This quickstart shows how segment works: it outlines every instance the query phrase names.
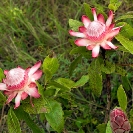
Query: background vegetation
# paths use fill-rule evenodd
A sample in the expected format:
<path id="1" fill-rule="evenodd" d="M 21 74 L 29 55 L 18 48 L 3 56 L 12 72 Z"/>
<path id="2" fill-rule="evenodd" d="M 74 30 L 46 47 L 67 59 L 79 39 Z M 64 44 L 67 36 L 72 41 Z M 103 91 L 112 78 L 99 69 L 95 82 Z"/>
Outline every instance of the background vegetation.
<path id="1" fill-rule="evenodd" d="M 84 57 L 77 57 L 80 55 L 70 53 L 71 49 L 75 47 L 72 37 L 67 33 L 70 28 L 68 23 L 70 18 L 80 20 L 82 15 L 85 13 L 83 6 L 84 2 L 88 3 L 91 7 L 97 7 L 103 11 L 108 12 L 109 1 L 103 0 L 37 0 L 4 0 L 0 2 L 0 67 L 3 69 L 10 69 L 19 66 L 26 68 L 32 65 L 39 60 L 43 60 L 48 55 L 57 57 L 59 61 L 60 66 L 57 72 L 53 78 L 61 77 L 64 78 L 70 78 L 75 82 L 80 79 L 82 75 L 88 74 L 88 65 L 91 60 Z M 84 87 L 80 87 L 71 91 L 66 99 L 59 96 L 54 98 L 63 104 L 62 105 L 64 112 L 65 122 L 64 133 L 92 133 L 96 129 L 98 124 L 102 123 L 104 120 L 104 114 L 106 103 L 106 88 L 103 89 L 102 95 L 98 98 L 93 95 L 88 87 L 90 85 L 86 84 Z M 122 71 L 127 75 L 121 78 L 118 70 L 118 75 L 114 74 L 111 75 L 113 92 L 112 90 L 112 109 L 118 104 L 116 96 L 116 93 L 121 81 L 126 89 L 128 97 L 128 102 L 129 110 L 131 109 L 132 101 L 132 85 L 131 83 L 133 75 L 133 64 L 132 55 L 125 50 L 125 52 L 121 52 L 122 46 L 121 49 L 115 53 L 111 52 L 111 60 L 123 67 Z M 133 10 L 132 0 L 122 0 L 123 3 L 115 13 L 115 20 L 119 16 Z M 33 119 L 37 125 L 38 125 L 42 128 L 47 132 L 54 133 L 47 123 L 47 121 L 40 115 L 34 115 Z M 7 131 L 7 127 L 5 122 L 8 109 L 8 105 L 3 107 L 1 104 L 1 119 L 0 128 L 1 132 L 6 133 Z M 69 69 L 70 65 L 76 58 L 79 63 L 77 68 L 71 73 Z M 22 131 L 24 133 L 33 133 L 27 126 L 24 121 L 21 121 Z M 133 27 L 133 23 L 132 19 L 127 19 L 126 21 L 129 25 Z M 88 51 L 87 57 L 91 56 L 91 51 Z M 103 84 L 107 81 L 103 78 Z M 133 31 L 130 35 L 132 40 Z M 123 69 L 127 70 L 127 74 L 124 70 Z M 126 79 L 128 82 L 124 83 Z M 125 32 L 124 30 L 120 32 Z M 43 80 L 40 81 L 43 83 Z M 113 41 L 117 42 L 116 40 Z"/>

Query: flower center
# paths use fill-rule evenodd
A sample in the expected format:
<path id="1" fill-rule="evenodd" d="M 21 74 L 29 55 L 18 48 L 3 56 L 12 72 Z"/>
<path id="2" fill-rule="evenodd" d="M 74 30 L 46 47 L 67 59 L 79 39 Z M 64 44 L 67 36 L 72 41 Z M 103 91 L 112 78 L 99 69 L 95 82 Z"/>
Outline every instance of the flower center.
<path id="1" fill-rule="evenodd" d="M 20 90 L 23 86 L 24 88 L 25 83 L 27 82 L 28 76 L 26 72 L 24 72 L 26 71 L 21 68 L 13 68 L 15 69 L 11 69 L 6 75 L 6 79 L 4 79 L 4 83 L 8 86 L 8 89 L 18 90 L 19 89 Z"/>
<path id="2" fill-rule="evenodd" d="M 93 41 L 101 41 L 99 40 L 103 39 L 104 35 L 105 37 L 105 32 L 106 28 L 105 24 L 104 24 L 99 21 L 92 21 L 94 22 L 90 22 L 89 26 L 88 24 L 87 32 L 88 38 Z"/>

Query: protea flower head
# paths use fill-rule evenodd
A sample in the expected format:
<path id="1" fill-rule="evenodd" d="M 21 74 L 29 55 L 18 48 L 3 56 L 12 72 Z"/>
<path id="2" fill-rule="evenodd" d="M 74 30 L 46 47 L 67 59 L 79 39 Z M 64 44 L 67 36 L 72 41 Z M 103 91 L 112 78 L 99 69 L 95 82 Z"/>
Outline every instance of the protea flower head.
<path id="1" fill-rule="evenodd" d="M 92 50 L 92 57 L 96 58 L 99 54 L 100 46 L 104 49 L 108 50 L 112 48 L 112 49 L 116 49 L 118 47 L 114 45 L 113 45 L 111 41 L 115 35 L 117 35 L 119 32 L 121 27 L 113 27 L 116 25 L 112 23 L 113 17 L 113 13 L 110 9 L 109 14 L 107 21 L 105 22 L 104 16 L 102 14 L 98 14 L 97 16 L 95 8 L 92 8 L 92 11 L 94 19 L 92 22 L 87 16 L 83 15 L 82 17 L 82 21 L 84 25 L 84 26 L 79 27 L 79 32 L 76 32 L 72 30 L 69 31 L 69 34 L 73 36 L 80 37 L 80 39 L 75 40 L 75 44 L 78 46 L 87 46 L 85 47 L 89 50 Z"/>
<path id="2" fill-rule="evenodd" d="M 129 132 L 131 128 L 130 124 L 126 115 L 121 109 L 117 108 L 116 108 L 110 112 L 110 123 L 113 133 L 129 133 Z"/>
<path id="3" fill-rule="evenodd" d="M 20 101 L 25 99 L 29 96 L 28 95 L 31 97 L 38 98 L 40 97 L 40 93 L 39 95 L 36 85 L 36 83 L 35 81 L 39 79 L 41 77 L 42 73 L 42 71 L 37 69 L 39 69 L 42 63 L 40 61 L 35 64 L 35 65 L 30 68 L 27 68 L 26 70 L 20 67 L 14 68 L 10 70 L 6 70 L 4 71 L 5 77 L 5 79 L 3 79 L 3 83 L 0 83 L 0 90 L 3 90 L 4 92 L 4 94 L 8 96 L 7 103 L 6 101 L 7 105 L 9 103 L 15 98 L 15 107 L 13 108 L 17 108 L 20 104 Z"/>

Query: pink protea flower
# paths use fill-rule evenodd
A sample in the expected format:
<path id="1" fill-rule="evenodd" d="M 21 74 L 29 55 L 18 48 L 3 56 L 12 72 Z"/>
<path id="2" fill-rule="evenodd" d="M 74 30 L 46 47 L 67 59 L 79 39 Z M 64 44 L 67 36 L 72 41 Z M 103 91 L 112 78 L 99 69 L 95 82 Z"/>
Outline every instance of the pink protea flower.
<path id="1" fill-rule="evenodd" d="M 111 41 L 115 35 L 117 35 L 119 32 L 121 27 L 115 27 L 114 29 L 115 24 L 112 23 L 113 17 L 113 13 L 110 9 L 109 16 L 106 22 L 105 23 L 104 16 L 102 14 L 98 14 L 97 16 L 95 8 L 92 8 L 92 12 L 94 17 L 94 21 L 91 21 L 87 16 L 83 15 L 82 17 L 82 21 L 84 25 L 84 26 L 79 27 L 79 32 L 76 32 L 72 30 L 69 31 L 69 34 L 73 36 L 80 37 L 80 39 L 75 40 L 75 44 L 78 46 L 87 46 L 85 47 L 89 50 L 92 50 L 92 57 L 97 57 L 99 54 L 100 46 L 105 49 L 115 49 L 118 47 L 111 43 Z"/>
<path id="2" fill-rule="evenodd" d="M 113 133 L 129 133 L 129 132 L 131 128 L 130 124 L 126 115 L 121 109 L 117 108 L 113 110 L 110 112 L 110 123 Z"/>
<path id="3" fill-rule="evenodd" d="M 40 96 L 36 87 L 36 83 L 35 81 L 39 79 L 41 77 L 42 73 L 42 71 L 37 69 L 39 69 L 42 63 L 40 61 L 35 64 L 35 65 L 30 68 L 27 68 L 25 71 L 23 68 L 19 67 L 9 70 L 10 71 L 6 70 L 4 72 L 5 76 L 6 76 L 4 80 L 3 78 L 3 83 L 0 83 L 0 90 L 4 90 L 4 94 L 8 96 L 7 103 L 6 101 L 7 105 L 9 103 L 15 98 L 15 107 L 13 108 L 17 108 L 20 104 L 20 101 L 26 99 L 28 96 L 29 95 L 30 97 L 39 98 Z"/>

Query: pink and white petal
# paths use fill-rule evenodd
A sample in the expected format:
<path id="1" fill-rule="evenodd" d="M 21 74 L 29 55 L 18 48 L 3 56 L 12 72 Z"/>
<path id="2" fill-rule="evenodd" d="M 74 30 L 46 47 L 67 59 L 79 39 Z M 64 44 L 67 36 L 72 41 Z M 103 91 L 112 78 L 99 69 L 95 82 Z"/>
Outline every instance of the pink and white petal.
<path id="1" fill-rule="evenodd" d="M 92 57 L 94 58 L 98 57 L 99 53 L 100 47 L 101 46 L 97 45 L 92 49 Z"/>
<path id="2" fill-rule="evenodd" d="M 76 41 L 75 39 L 75 44 L 78 46 L 88 46 L 90 42 L 88 39 L 77 39 Z"/>
<path id="3" fill-rule="evenodd" d="M 115 24 L 113 23 L 114 24 L 110 24 L 110 27 L 109 25 L 108 30 L 109 32 L 112 31 L 113 27 L 114 29 Z"/>
<path id="4" fill-rule="evenodd" d="M 16 96 L 17 92 L 12 92 L 8 97 L 7 102 L 6 100 L 6 104 L 10 103 L 15 96 Z"/>
<path id="5" fill-rule="evenodd" d="M 108 41 L 105 43 L 113 49 L 117 49 L 118 47 L 114 45 L 114 44 L 109 41 Z"/>
<path id="6" fill-rule="evenodd" d="M 15 105 L 14 109 L 15 109 L 20 106 L 21 97 L 21 93 L 18 93 L 15 99 Z"/>
<path id="7" fill-rule="evenodd" d="M 4 70 L 4 74 L 6 75 L 9 71 L 10 70 Z"/>
<path id="8" fill-rule="evenodd" d="M 29 95 L 25 92 L 24 91 L 21 95 L 21 99 L 23 100 L 27 98 L 28 96 Z"/>
<path id="9" fill-rule="evenodd" d="M 3 93 L 7 96 L 11 95 L 10 94 L 14 93 L 14 91 L 9 91 L 5 90 Z"/>
<path id="10" fill-rule="evenodd" d="M 35 82 L 31 82 L 28 86 L 30 88 L 35 88 L 37 86 Z"/>
<path id="11" fill-rule="evenodd" d="M 6 84 L 2 83 L 0 83 L 0 90 L 7 90 Z"/>
<path id="12" fill-rule="evenodd" d="M 40 70 L 36 71 L 31 77 L 31 81 L 36 82 L 34 81 L 40 79 L 42 75 L 42 71 Z"/>
<path id="13" fill-rule="evenodd" d="M 79 28 L 79 32 L 84 33 L 86 33 L 87 29 L 83 26 L 82 26 L 80 27 Z"/>
<path id="14" fill-rule="evenodd" d="M 27 90 L 26 88 L 26 93 L 29 93 L 27 94 L 35 98 L 39 98 L 40 97 L 40 93 L 39 95 L 37 88 L 28 88 Z"/>
<path id="15" fill-rule="evenodd" d="M 118 27 L 114 29 L 106 35 L 106 39 L 111 38 L 112 38 L 118 34 L 120 30 L 120 27 Z"/>
<path id="16" fill-rule="evenodd" d="M 97 21 L 97 17 L 96 10 L 95 8 L 92 8 L 92 12 L 94 19 L 94 21 Z"/>
<path id="17" fill-rule="evenodd" d="M 112 24 L 113 17 L 113 13 L 110 9 L 109 14 L 109 16 L 106 22 L 106 25 L 107 27 L 110 26 L 111 22 Z"/>
<path id="18" fill-rule="evenodd" d="M 105 49 L 107 50 L 111 49 L 111 47 L 105 43 L 101 43 L 101 45 L 100 46 Z"/>
<path id="19" fill-rule="evenodd" d="M 29 76 L 33 74 L 39 69 L 41 65 L 41 61 L 39 61 L 32 67 L 31 67 L 28 73 L 28 77 Z"/>
<path id="20" fill-rule="evenodd" d="M 87 36 L 83 33 L 79 32 L 74 32 L 73 30 L 69 30 L 69 34 L 72 36 L 80 37 L 85 38 Z"/>
<path id="21" fill-rule="evenodd" d="M 90 44 L 92 45 L 88 45 L 86 48 L 89 50 L 92 50 L 95 46 L 95 44 Z"/>
<path id="22" fill-rule="evenodd" d="M 89 25 L 89 23 L 92 21 L 85 15 L 82 16 L 82 21 L 85 27 L 87 28 Z"/>
<path id="23" fill-rule="evenodd" d="M 98 20 L 99 21 L 105 24 L 105 20 L 103 15 L 102 14 L 98 14 L 97 18 Z"/>

